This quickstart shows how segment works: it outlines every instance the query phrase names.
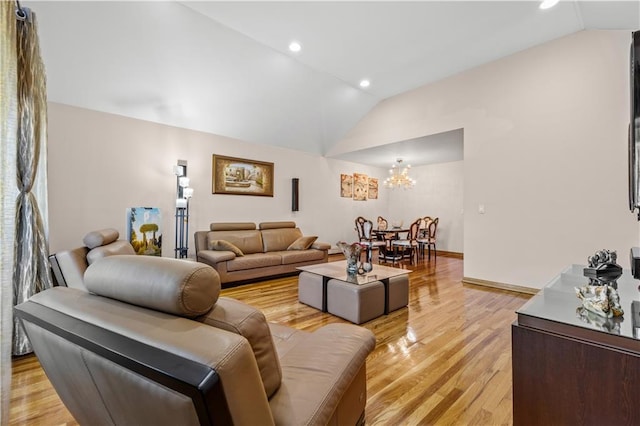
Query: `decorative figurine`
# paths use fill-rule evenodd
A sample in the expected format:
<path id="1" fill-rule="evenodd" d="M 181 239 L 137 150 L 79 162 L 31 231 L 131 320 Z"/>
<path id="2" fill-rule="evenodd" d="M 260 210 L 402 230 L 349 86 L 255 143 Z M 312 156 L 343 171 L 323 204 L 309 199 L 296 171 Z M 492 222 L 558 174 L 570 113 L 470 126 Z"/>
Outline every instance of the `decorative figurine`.
<path id="1" fill-rule="evenodd" d="M 580 288 L 575 288 L 577 297 L 581 299 L 584 309 L 597 315 L 607 318 L 618 317 L 624 315 L 623 310 L 619 302 L 619 295 L 616 289 L 605 283 L 604 285 L 587 285 Z"/>
<path id="2" fill-rule="evenodd" d="M 624 320 L 620 317 L 606 318 L 595 314 L 587 310 L 583 306 L 576 308 L 576 316 L 582 321 L 595 327 L 600 330 L 608 332 L 614 334 L 620 334 L 621 330 L 621 322 Z"/>
<path id="3" fill-rule="evenodd" d="M 617 259 L 617 255 L 615 251 L 607 250 L 602 249 L 588 258 L 589 267 L 583 269 L 584 275 L 589 278 L 589 284 L 580 288 L 575 287 L 576 294 L 582 301 L 583 308 L 587 311 L 605 318 L 620 317 L 624 314 L 617 289 L 617 284 L 616 280 L 622 275 L 622 268 L 616 263 Z"/>
<path id="4" fill-rule="evenodd" d="M 617 288 L 616 280 L 622 275 L 622 267 L 616 264 L 617 256 L 616 251 L 607 250 L 603 249 L 588 258 L 589 267 L 583 269 L 584 275 L 590 279 L 590 285 L 598 285 L 607 284 Z"/>

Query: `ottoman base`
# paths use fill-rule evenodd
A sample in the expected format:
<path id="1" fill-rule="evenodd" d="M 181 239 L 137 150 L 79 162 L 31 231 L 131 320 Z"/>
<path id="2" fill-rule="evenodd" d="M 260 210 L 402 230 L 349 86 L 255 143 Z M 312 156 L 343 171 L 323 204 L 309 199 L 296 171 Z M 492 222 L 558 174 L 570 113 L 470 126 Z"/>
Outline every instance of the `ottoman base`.
<path id="1" fill-rule="evenodd" d="M 384 285 L 379 281 L 374 281 L 370 283 L 360 285 L 348 283 L 334 279 L 330 279 L 327 285 L 327 311 L 332 314 L 340 317 L 356 324 L 361 324 L 384 314 L 385 296 Z"/>
<path id="2" fill-rule="evenodd" d="M 409 281 L 407 274 L 389 278 L 388 308 L 388 313 L 402 308 L 408 305 L 409 299 Z"/>
<path id="3" fill-rule="evenodd" d="M 320 310 L 323 310 L 323 277 L 319 275 L 303 271 L 299 274 L 298 281 L 298 300 L 302 303 L 306 304 Z"/>

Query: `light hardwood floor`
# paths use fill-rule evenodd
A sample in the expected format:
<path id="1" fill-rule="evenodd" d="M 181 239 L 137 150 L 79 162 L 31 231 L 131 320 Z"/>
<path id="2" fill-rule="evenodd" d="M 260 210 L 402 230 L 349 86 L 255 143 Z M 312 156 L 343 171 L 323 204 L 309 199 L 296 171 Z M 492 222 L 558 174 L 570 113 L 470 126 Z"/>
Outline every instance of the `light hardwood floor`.
<path id="1" fill-rule="evenodd" d="M 529 295 L 462 284 L 462 259 L 440 256 L 435 260 L 420 262 L 416 266 L 402 265 L 414 271 L 410 274 L 410 303 L 407 307 L 362 325 L 376 334 L 377 346 L 367 361 L 367 399 L 366 423 L 370 425 L 495 425 L 512 423 L 511 352 L 510 324 L 516 319 L 514 311 L 529 299 Z M 10 418 L 10 425 L 73 425 L 77 424 L 62 404 L 43 373 L 35 357 L 28 356 L 13 360 Z M 268 320 L 311 331 L 325 324 L 343 320 L 297 302 L 297 277 L 287 277 L 223 290 L 223 295 L 238 299 L 263 310 Z"/>

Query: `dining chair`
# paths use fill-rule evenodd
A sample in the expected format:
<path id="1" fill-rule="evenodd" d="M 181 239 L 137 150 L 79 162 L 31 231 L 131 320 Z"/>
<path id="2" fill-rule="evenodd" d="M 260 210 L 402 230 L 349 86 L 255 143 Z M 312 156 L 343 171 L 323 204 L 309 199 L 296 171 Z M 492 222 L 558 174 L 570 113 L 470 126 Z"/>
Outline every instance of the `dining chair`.
<path id="1" fill-rule="evenodd" d="M 361 216 L 355 219 L 356 229 L 358 233 L 359 242 L 366 247 L 367 253 L 367 262 L 370 263 L 372 262 L 372 253 L 374 246 L 379 248 L 386 246 L 386 242 L 382 240 L 378 240 L 374 237 L 372 232 L 373 228 L 373 224 L 371 220 L 366 219 Z"/>
<path id="2" fill-rule="evenodd" d="M 431 247 L 433 247 L 434 253 L 434 258 L 438 257 L 437 256 L 436 247 L 436 235 L 439 218 L 436 217 L 430 221 L 427 225 L 427 232 L 425 237 L 421 237 L 417 239 L 423 258 L 424 256 L 424 250 L 426 246 L 428 253 L 428 258 L 430 261 L 431 253 Z"/>
<path id="3" fill-rule="evenodd" d="M 412 264 L 415 256 L 417 264 L 417 260 L 418 248 L 419 246 L 417 241 L 421 219 L 418 219 L 410 225 L 408 234 L 406 239 L 402 239 L 394 240 L 391 243 L 394 250 L 394 262 L 395 260 L 395 255 L 398 249 L 402 249 L 402 258 L 409 257 L 411 265 Z"/>
<path id="4" fill-rule="evenodd" d="M 433 220 L 431 216 L 425 216 L 420 219 L 420 224 L 419 235 L 417 240 L 419 247 L 419 251 L 422 258 L 424 258 L 425 251 L 425 247 L 426 247 L 429 241 L 429 232 L 428 234 L 430 224 Z"/>
<path id="5" fill-rule="evenodd" d="M 380 231 L 384 231 L 389 229 L 388 221 L 384 218 L 380 216 L 378 216 L 377 221 L 377 230 Z M 395 232 L 388 232 L 386 233 L 382 233 L 382 236 L 383 234 L 385 240 L 391 240 L 395 238 L 396 234 Z"/>
<path id="6" fill-rule="evenodd" d="M 419 237 L 422 238 L 427 238 L 428 236 L 428 227 L 429 223 L 433 220 L 430 216 L 425 216 L 422 218 L 418 220 L 420 220 Z"/>
<path id="7" fill-rule="evenodd" d="M 377 221 L 377 235 L 379 239 L 383 240 L 385 244 L 384 248 L 380 250 L 380 260 L 384 260 L 385 262 L 393 258 L 392 253 L 392 248 L 391 241 L 395 240 L 397 234 L 394 232 L 379 232 L 381 231 L 385 231 L 389 229 L 388 221 L 382 216 L 378 216 Z"/>

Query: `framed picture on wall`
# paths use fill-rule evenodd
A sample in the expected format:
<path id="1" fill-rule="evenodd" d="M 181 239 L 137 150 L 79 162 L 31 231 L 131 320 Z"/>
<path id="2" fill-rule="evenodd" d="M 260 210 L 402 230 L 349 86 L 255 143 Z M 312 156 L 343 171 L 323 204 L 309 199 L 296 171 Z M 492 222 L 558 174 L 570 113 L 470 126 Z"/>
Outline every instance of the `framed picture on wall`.
<path id="1" fill-rule="evenodd" d="M 377 199 L 378 197 L 378 179 L 376 178 L 368 178 L 368 196 L 367 194 L 368 199 Z"/>
<path id="2" fill-rule="evenodd" d="M 368 176 L 365 174 L 354 173 L 353 177 L 354 181 L 353 188 L 353 200 L 360 201 L 367 200 L 368 188 Z"/>
<path id="3" fill-rule="evenodd" d="M 341 179 L 340 196 L 343 197 L 352 198 L 353 196 L 353 175 L 341 174 Z"/>
<path id="4" fill-rule="evenodd" d="M 246 195 L 273 197 L 274 163 L 217 155 L 214 154 L 212 158 L 212 194 L 219 194 Z"/>

